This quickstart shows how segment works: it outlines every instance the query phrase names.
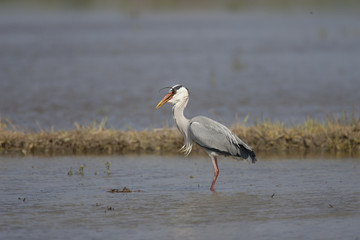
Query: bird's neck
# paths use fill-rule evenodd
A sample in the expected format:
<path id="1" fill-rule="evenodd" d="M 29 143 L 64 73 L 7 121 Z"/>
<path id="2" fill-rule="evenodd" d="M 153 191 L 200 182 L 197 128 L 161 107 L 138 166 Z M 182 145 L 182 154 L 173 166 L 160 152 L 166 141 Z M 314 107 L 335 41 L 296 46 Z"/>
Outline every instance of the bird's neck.
<path id="1" fill-rule="evenodd" d="M 177 103 L 173 106 L 173 118 L 176 125 L 179 131 L 180 131 L 184 138 L 184 144 L 180 151 L 184 152 L 186 156 L 187 155 L 191 152 L 192 148 L 192 141 L 189 133 L 190 121 L 190 120 L 185 117 L 184 114 L 184 110 L 188 102 L 188 98 L 186 98 L 182 101 Z"/>
<path id="2" fill-rule="evenodd" d="M 188 136 L 188 132 L 190 121 L 184 115 L 184 110 L 188 102 L 188 98 L 187 98 L 182 101 L 176 103 L 173 107 L 173 118 L 175 123 L 177 127 L 187 141 Z"/>

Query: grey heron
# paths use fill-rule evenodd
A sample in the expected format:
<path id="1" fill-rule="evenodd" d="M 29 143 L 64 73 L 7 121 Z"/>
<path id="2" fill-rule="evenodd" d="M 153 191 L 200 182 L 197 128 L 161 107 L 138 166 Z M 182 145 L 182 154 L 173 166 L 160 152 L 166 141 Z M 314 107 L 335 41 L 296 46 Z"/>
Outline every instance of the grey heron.
<path id="1" fill-rule="evenodd" d="M 236 158 L 245 159 L 251 158 L 251 162 L 254 163 L 257 161 L 256 156 L 253 150 L 237 136 L 228 129 L 227 127 L 220 123 L 204 116 L 197 116 L 191 119 L 187 119 L 184 115 L 184 110 L 187 105 L 189 98 L 189 93 L 187 89 L 181 85 L 176 85 L 171 88 L 164 98 L 160 101 L 156 107 L 156 110 L 168 102 L 173 104 L 172 112 L 173 114 L 173 118 L 178 129 L 184 137 L 184 144 L 180 150 L 184 152 L 186 156 L 192 151 L 193 141 L 200 146 L 209 156 L 212 161 L 214 172 L 214 176 L 210 190 L 214 192 L 214 186 L 219 173 L 217 158 L 220 155 L 231 156 Z"/>

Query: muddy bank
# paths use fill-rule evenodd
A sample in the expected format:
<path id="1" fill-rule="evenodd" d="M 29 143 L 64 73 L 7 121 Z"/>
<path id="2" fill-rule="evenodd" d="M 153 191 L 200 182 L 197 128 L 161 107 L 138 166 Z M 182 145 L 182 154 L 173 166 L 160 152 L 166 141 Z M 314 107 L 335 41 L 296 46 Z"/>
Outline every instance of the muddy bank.
<path id="1" fill-rule="evenodd" d="M 35 155 L 48 154 L 52 155 L 65 154 L 166 154 L 180 154 L 177 150 L 183 145 L 183 138 L 176 129 L 170 128 L 153 129 L 140 131 L 131 130 L 125 131 L 104 128 L 103 126 L 83 127 L 75 125 L 75 129 L 64 131 L 51 131 L 32 132 L 18 131 L 15 129 L 9 129 L 4 123 L 0 129 L 0 153 L 5 154 L 14 154 Z M 258 153 L 282 153 L 286 152 L 297 153 L 342 153 L 352 155 L 360 152 L 360 121 L 358 120 L 344 123 L 332 121 L 321 123 L 315 120 L 309 119 L 302 124 L 295 126 L 285 126 L 281 123 L 264 122 L 253 126 L 245 126 L 241 124 L 236 124 L 230 127 L 232 131 L 247 143 Z M 195 146 L 192 152 L 199 153 L 203 153 L 199 147 Z"/>

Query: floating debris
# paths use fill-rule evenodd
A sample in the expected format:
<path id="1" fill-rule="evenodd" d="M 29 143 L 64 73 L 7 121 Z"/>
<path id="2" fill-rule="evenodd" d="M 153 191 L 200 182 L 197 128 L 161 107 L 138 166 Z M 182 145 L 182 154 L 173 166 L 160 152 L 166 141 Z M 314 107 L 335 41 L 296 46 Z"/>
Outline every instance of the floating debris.
<path id="1" fill-rule="evenodd" d="M 274 192 L 271 196 L 271 198 L 274 198 L 275 194 Z"/>
<path id="2" fill-rule="evenodd" d="M 122 188 L 124 189 L 111 189 L 108 191 L 106 192 L 115 193 L 124 193 L 137 192 L 141 192 L 141 190 L 132 190 L 126 187 Z"/>
<path id="3" fill-rule="evenodd" d="M 332 204 L 328 203 L 329 208 L 334 208 L 334 206 Z"/>

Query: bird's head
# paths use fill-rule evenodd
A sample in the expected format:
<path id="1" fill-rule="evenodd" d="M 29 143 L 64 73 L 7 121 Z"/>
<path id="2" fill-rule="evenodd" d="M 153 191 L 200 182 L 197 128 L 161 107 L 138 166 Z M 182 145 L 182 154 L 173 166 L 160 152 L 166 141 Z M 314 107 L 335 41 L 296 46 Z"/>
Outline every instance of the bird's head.
<path id="1" fill-rule="evenodd" d="M 160 108 L 162 106 L 166 103 L 168 102 L 174 104 L 185 100 L 188 99 L 189 94 L 187 89 L 181 85 L 178 84 L 170 88 L 169 92 L 166 94 L 164 98 L 160 101 L 156 107 L 156 109 Z"/>

